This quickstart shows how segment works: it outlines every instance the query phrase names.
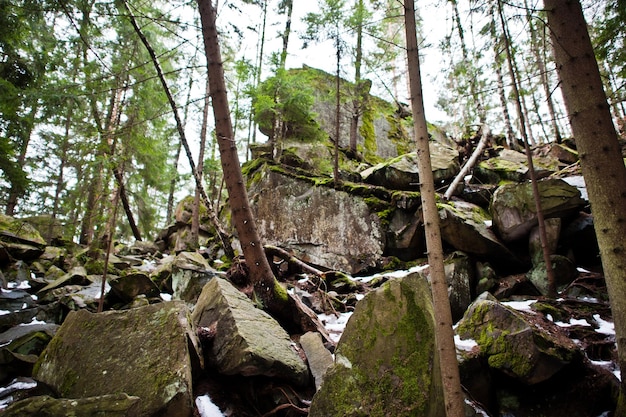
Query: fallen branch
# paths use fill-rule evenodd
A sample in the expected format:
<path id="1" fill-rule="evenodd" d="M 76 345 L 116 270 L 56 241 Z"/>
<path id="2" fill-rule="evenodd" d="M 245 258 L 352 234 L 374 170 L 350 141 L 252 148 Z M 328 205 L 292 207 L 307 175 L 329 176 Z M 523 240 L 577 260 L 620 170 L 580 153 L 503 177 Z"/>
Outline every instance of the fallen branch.
<path id="1" fill-rule="evenodd" d="M 290 264 L 298 266 L 301 270 L 323 278 L 325 273 L 311 266 L 300 260 L 285 250 L 281 248 L 271 245 L 264 245 L 264 247 L 266 254 L 272 256 L 276 256 L 286 261 Z"/>
<path id="2" fill-rule="evenodd" d="M 470 157 L 463 166 L 458 175 L 456 176 L 444 195 L 444 200 L 449 200 L 452 196 L 456 194 L 456 190 L 459 184 L 465 177 L 469 173 L 470 169 L 474 166 L 485 148 L 489 137 L 491 136 L 491 132 L 489 127 L 483 125 L 483 133 L 479 142 L 476 148 Z"/>

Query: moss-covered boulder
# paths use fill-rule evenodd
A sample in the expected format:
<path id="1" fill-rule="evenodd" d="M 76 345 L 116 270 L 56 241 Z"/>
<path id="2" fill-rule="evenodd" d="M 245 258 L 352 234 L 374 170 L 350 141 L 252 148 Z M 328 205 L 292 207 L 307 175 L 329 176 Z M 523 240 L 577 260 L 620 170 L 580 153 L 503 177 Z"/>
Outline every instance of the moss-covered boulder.
<path id="1" fill-rule="evenodd" d="M 0 263 L 7 262 L 10 258 L 29 261 L 37 258 L 44 252 L 45 248 L 46 242 L 35 228 L 26 221 L 0 214 Z"/>
<path id="2" fill-rule="evenodd" d="M 77 417 L 81 416 L 98 417 L 136 417 L 142 415 L 138 411 L 139 398 L 135 396 L 129 396 L 123 393 L 75 399 L 59 399 L 48 396 L 38 396 L 32 397 L 13 403 L 2 412 L 2 417 Z"/>
<path id="3" fill-rule="evenodd" d="M 434 336 L 434 322 L 430 290 L 425 278 L 416 272 L 400 279 L 392 279 L 360 301 L 348 323 L 335 352 L 335 363 L 328 371 L 320 389 L 313 398 L 309 416 L 314 417 L 341 416 L 345 417 L 364 416 L 376 417 L 387 416 L 412 416 L 437 417 L 445 415 L 441 380 Z"/>
<path id="4" fill-rule="evenodd" d="M 284 329 L 268 314 L 254 305 L 248 298 L 225 279 L 216 277 L 212 279 L 205 286 L 198 300 L 192 316 L 194 324 L 204 336 L 203 345 L 208 360 L 221 373 L 227 375 L 242 375 L 247 376 L 262 375 L 281 378 L 303 386 L 309 379 L 309 372 L 303 360 L 298 356 L 293 348 L 293 343 Z"/>
<path id="5" fill-rule="evenodd" d="M 455 330 L 462 340 L 474 340 L 478 345 L 480 350 L 479 355 L 485 359 L 490 368 L 498 370 L 526 385 L 537 384 L 548 380 L 567 365 L 580 358 L 580 350 L 572 340 L 568 338 L 558 326 L 548 320 L 535 315 L 527 316 L 489 297 L 481 297 L 471 305 Z"/>
<path id="6" fill-rule="evenodd" d="M 532 228 L 537 225 L 537 212 L 532 190 L 532 185 L 528 182 L 518 184 L 509 184 L 499 187 L 494 194 L 490 209 L 494 225 L 500 237 L 506 242 L 510 242 L 528 236 Z M 577 188 L 560 179 L 545 179 L 538 182 L 542 210 L 545 218 L 557 217 L 562 218 L 576 213 L 586 204 Z"/>
<path id="7" fill-rule="evenodd" d="M 526 154 L 512 150 L 504 149 L 497 156 L 481 162 L 474 168 L 472 181 L 478 183 L 499 184 L 509 182 L 523 182 L 530 178 Z M 543 178 L 555 172 L 559 169 L 559 161 L 555 158 L 546 156 L 544 157 L 533 157 L 533 164 L 537 178 Z"/>
<path id="8" fill-rule="evenodd" d="M 361 172 L 361 176 L 365 182 L 376 185 L 383 186 L 390 189 L 401 190 L 418 190 L 420 181 L 416 152 L 408 153 L 378 164 Z M 460 168 L 458 160 L 459 155 L 457 150 L 444 146 L 437 142 L 431 141 L 429 143 L 433 176 L 435 183 L 445 182 L 451 180 L 458 173 Z"/>
<path id="9" fill-rule="evenodd" d="M 124 303 L 130 303 L 136 296 L 143 295 L 148 298 L 159 297 L 160 291 L 156 284 L 152 281 L 147 273 L 142 271 L 131 271 L 131 272 L 113 278 L 108 280 L 113 295 L 115 295 L 118 299 Z"/>
<path id="10" fill-rule="evenodd" d="M 63 398 L 82 398 L 123 393 L 140 398 L 136 416 L 152 416 L 157 414 L 178 417 L 190 417 L 193 411 L 192 376 L 192 358 L 197 356 L 195 350 L 190 348 L 195 340 L 188 317 L 189 313 L 187 306 L 181 302 L 167 302 L 124 311 L 114 311 L 96 314 L 82 310 L 70 313 L 34 366 L 33 377 L 51 387 Z"/>
<path id="11" fill-rule="evenodd" d="M 439 203 L 438 206 L 442 239 L 457 250 L 473 255 L 482 260 L 491 260 L 499 266 L 514 267 L 519 266 L 521 262 L 498 238 L 491 228 L 491 216 L 487 211 L 476 205 L 462 201 L 453 201 L 455 202 Z"/>

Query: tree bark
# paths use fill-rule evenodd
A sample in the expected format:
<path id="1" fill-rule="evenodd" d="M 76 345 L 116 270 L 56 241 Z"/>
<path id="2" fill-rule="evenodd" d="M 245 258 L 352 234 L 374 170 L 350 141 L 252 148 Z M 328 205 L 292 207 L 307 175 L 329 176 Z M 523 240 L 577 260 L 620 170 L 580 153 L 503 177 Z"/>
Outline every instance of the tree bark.
<path id="1" fill-rule="evenodd" d="M 582 173 L 585 179 L 593 216 L 595 232 L 597 238 L 614 321 L 620 369 L 626 370 L 626 283 L 624 272 L 626 268 L 626 184 L 626 171 L 617 135 L 612 121 L 609 107 L 580 3 L 574 0 L 544 0 L 562 92 L 579 154 Z M 615 416 L 626 416 L 626 379 L 622 378 L 619 401 Z"/>
<path id="2" fill-rule="evenodd" d="M 465 417 L 464 404 L 464 395 L 461 388 L 460 378 L 455 346 L 451 312 L 448 296 L 448 288 L 445 274 L 442 243 L 439 224 L 439 214 L 436 206 L 434 182 L 430 157 L 428 133 L 424 112 L 418 47 L 416 31 L 415 8 L 413 0 L 405 0 L 404 4 L 407 51 L 409 70 L 410 92 L 414 123 L 414 130 L 417 144 L 418 167 L 420 179 L 420 190 L 425 228 L 435 321 L 435 335 L 441 370 L 444 394 L 446 414 L 449 417 Z"/>
<path id="3" fill-rule="evenodd" d="M 210 104 L 210 90 L 209 81 L 207 76 L 205 91 L 205 95 L 200 136 L 200 146 L 198 158 L 197 174 L 200 178 L 204 178 L 203 172 L 204 168 L 204 162 L 207 134 L 208 116 Z M 199 247 L 200 211 L 200 195 L 196 189 L 192 212 L 191 235 L 192 243 L 196 248 Z"/>
<path id="4" fill-rule="evenodd" d="M 122 3 L 129 15 L 128 16 L 135 31 L 148 51 L 172 110 L 182 145 L 185 150 L 195 183 L 196 188 L 207 208 L 208 213 L 227 257 L 234 258 L 234 251 L 230 242 L 230 237 L 223 228 L 218 219 L 212 204 L 207 195 L 202 184 L 202 178 L 198 177 L 198 172 L 187 140 L 183 124 L 178 113 L 178 108 L 174 100 L 154 50 L 145 36 L 139 27 L 134 16 L 131 11 L 126 0 Z"/>
<path id="5" fill-rule="evenodd" d="M 232 135 L 232 128 L 224 76 L 223 64 L 219 47 L 218 35 L 215 19 L 215 11 L 210 0 L 198 0 L 202 28 L 204 39 L 209 74 L 210 94 L 212 99 L 216 133 L 223 173 L 229 197 L 229 203 L 232 214 L 232 220 L 238 233 L 241 247 L 252 277 L 257 295 L 265 303 L 272 303 L 275 284 L 275 279 L 264 251 L 249 204 L 246 187 L 241 170 L 236 143 Z"/>
<path id="6" fill-rule="evenodd" d="M 285 69 L 287 54 L 288 56 L 288 45 L 291 29 L 291 24 L 293 9 L 293 0 L 287 0 L 282 4 L 285 9 L 286 20 L 285 27 L 282 37 L 283 42 L 280 63 L 280 68 Z"/>

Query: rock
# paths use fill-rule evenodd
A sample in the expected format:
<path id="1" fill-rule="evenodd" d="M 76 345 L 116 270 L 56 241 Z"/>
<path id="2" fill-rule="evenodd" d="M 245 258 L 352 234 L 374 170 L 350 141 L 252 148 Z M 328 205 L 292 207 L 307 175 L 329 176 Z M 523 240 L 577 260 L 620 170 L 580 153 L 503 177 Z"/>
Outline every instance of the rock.
<path id="1" fill-rule="evenodd" d="M 63 234 L 64 230 L 64 226 L 60 220 L 49 215 L 39 215 L 22 219 L 34 227 L 48 244 L 61 244 L 65 241 Z"/>
<path id="2" fill-rule="evenodd" d="M 579 158 L 578 157 L 578 152 L 572 149 L 567 146 L 562 144 L 552 143 L 550 146 L 549 155 L 557 159 L 561 162 L 569 165 L 577 162 Z"/>
<path id="3" fill-rule="evenodd" d="M 188 309 L 183 302 L 165 302 L 125 311 L 113 311 L 95 314 L 82 310 L 70 313 L 36 363 L 33 373 L 34 378 L 49 385 L 64 398 L 85 398 L 123 392 L 140 398 L 137 408 L 137 416 L 152 416 L 157 413 L 174 417 L 191 417 L 193 410 L 192 377 L 192 359 L 197 354 L 191 347 L 196 338 L 188 319 Z"/>
<path id="4" fill-rule="evenodd" d="M 300 343 L 306 355 L 309 368 L 314 379 L 316 389 L 319 390 L 325 374 L 328 369 L 333 363 L 333 359 L 332 355 L 324 345 L 320 334 L 316 332 L 308 332 L 300 337 Z"/>
<path id="5" fill-rule="evenodd" d="M 15 259 L 27 261 L 33 260 L 37 258 L 44 252 L 46 243 L 37 230 L 31 225 L 25 221 L 1 214 L 0 215 L 0 252 L 0 263 L 4 263 L 11 257 Z"/>
<path id="6" fill-rule="evenodd" d="M 547 247 L 548 253 L 552 254 L 556 253 L 559 242 L 561 229 L 562 219 L 558 218 L 550 218 L 544 220 L 545 228 L 545 232 L 547 240 Z M 543 262 L 543 258 L 544 258 L 542 245 L 540 237 L 539 226 L 532 228 L 529 237 L 529 252 L 533 265 L 537 265 L 538 263 Z"/>
<path id="7" fill-rule="evenodd" d="M 329 269 L 342 271 L 352 275 L 376 266 L 385 248 L 384 235 L 379 216 L 369 208 L 364 198 L 326 187 L 314 186 L 307 182 L 284 175 L 264 165 L 254 173 L 249 195 L 259 233 L 266 244 L 279 246 L 289 251 L 303 261 Z"/>
<path id="8" fill-rule="evenodd" d="M 412 212 L 405 210 L 394 210 L 388 225 L 386 232 L 386 243 L 385 252 L 390 256 L 394 256 L 402 260 L 407 261 L 422 257 L 426 250 L 424 230 L 421 220 L 414 211 Z"/>
<path id="9" fill-rule="evenodd" d="M 575 264 L 567 257 L 560 255 L 551 255 L 552 268 L 558 292 L 565 286 L 571 283 L 579 275 Z M 542 295 L 547 296 L 548 294 L 548 287 L 546 266 L 545 262 L 541 261 L 534 266 L 527 274 L 529 279 Z"/>
<path id="10" fill-rule="evenodd" d="M 173 298 L 185 301 L 192 304 L 195 304 L 201 293 L 204 286 L 212 279 L 218 275 L 218 272 L 212 268 L 208 267 L 205 271 L 201 271 L 186 269 L 182 269 L 176 266 L 172 267 L 172 274 L 171 278 L 173 293 Z"/>
<path id="11" fill-rule="evenodd" d="M 457 322 L 462 316 L 473 300 L 473 289 L 475 285 L 475 269 L 473 261 L 465 254 L 456 251 L 454 254 L 446 259 L 444 266 L 448 288 L 449 299 L 453 322 Z"/>
<path id="12" fill-rule="evenodd" d="M 87 278 L 87 272 L 85 268 L 81 266 L 78 266 L 73 268 L 67 273 L 61 276 L 41 289 L 40 288 L 39 293 L 43 293 L 52 289 L 60 287 L 66 285 L 79 285 L 88 284 L 89 282 Z"/>
<path id="13" fill-rule="evenodd" d="M 514 182 L 518 183 L 526 181 L 529 177 L 529 169 L 527 165 L 527 158 L 525 154 L 517 151 L 506 149 L 502 149 L 498 156 L 479 163 L 474 167 L 473 173 L 472 182 L 484 184 L 500 184 L 503 182 Z M 558 160 L 546 157 L 542 158 L 534 157 L 533 162 L 534 167 L 537 178 L 543 178 L 558 170 Z"/>
<path id="14" fill-rule="evenodd" d="M 31 375 L 33 364 L 37 361 L 38 357 L 47 345 L 54 335 L 59 326 L 55 324 L 41 323 L 26 325 L 18 325 L 8 330 L 0 335 L 0 369 L 0 381 L 4 380 L 8 375 Z"/>
<path id="15" fill-rule="evenodd" d="M 140 271 L 136 271 L 108 280 L 110 286 L 113 294 L 119 298 L 122 302 L 127 303 L 132 301 L 136 296 L 143 295 L 149 298 L 159 297 L 160 292 L 158 287 L 150 278 L 148 274 Z"/>
<path id="16" fill-rule="evenodd" d="M 314 396 L 309 413 L 310 417 L 343 416 L 419 416 L 436 417 L 445 415 L 441 380 L 434 336 L 434 322 L 430 289 L 424 277 L 414 273 L 400 279 L 391 279 L 360 301 L 346 327 L 335 352 L 335 363 L 328 371 L 320 389 Z"/>
<path id="17" fill-rule="evenodd" d="M 0 332 L 3 332 L 16 325 L 23 323 L 29 323 L 37 313 L 37 309 L 34 300 L 30 294 L 22 290 L 0 290 Z"/>
<path id="18" fill-rule="evenodd" d="M 309 373 L 305 363 L 295 352 L 293 343 L 283 328 L 268 314 L 257 308 L 245 295 L 224 279 L 216 277 L 212 279 L 205 286 L 193 311 L 192 320 L 200 333 L 210 334 L 210 338 L 203 345 L 208 359 L 221 374 L 234 375 L 240 374 L 245 376 L 262 375 L 281 378 L 302 385 L 308 382 Z"/>
<path id="19" fill-rule="evenodd" d="M 537 223 L 536 209 L 530 182 L 521 184 L 512 184 L 501 186 L 494 194 L 491 206 L 491 212 L 493 219 L 493 223 L 501 238 L 506 242 L 511 242 L 527 236 L 530 231 Z M 545 218 L 558 217 L 565 217 L 578 212 L 584 206 L 585 201 L 581 199 L 580 192 L 574 187 L 559 179 L 546 179 L 538 182 L 539 193 L 541 198 L 541 206 Z"/>
<path id="20" fill-rule="evenodd" d="M 456 332 L 462 340 L 473 339 L 479 346 L 481 356 L 485 358 L 490 368 L 498 370 L 526 385 L 537 384 L 548 380 L 566 365 L 580 359 L 580 351 L 576 344 L 568 338 L 558 326 L 538 315 L 531 313 L 527 316 L 491 299 L 483 299 L 474 302 L 466 312 L 463 318 L 457 325 Z"/>
<path id="21" fill-rule="evenodd" d="M 473 255 L 483 260 L 491 260 L 494 264 L 510 268 L 519 267 L 521 262 L 498 238 L 490 228 L 491 218 L 489 214 L 478 206 L 461 201 L 450 202 L 438 204 L 441 234 L 443 240 L 457 250 Z"/>
<path id="22" fill-rule="evenodd" d="M 74 399 L 58 399 L 48 396 L 38 396 L 32 397 L 13 403 L 2 412 L 3 417 L 56 417 L 79 416 L 102 417 L 134 417 L 142 415 L 138 413 L 138 406 L 140 399 L 135 396 L 129 396 L 123 393 L 116 393 L 116 394 Z"/>
<path id="23" fill-rule="evenodd" d="M 365 182 L 396 190 L 418 190 L 420 181 L 417 163 L 417 156 L 415 152 L 402 155 L 367 169 L 361 172 L 361 176 Z M 458 151 L 435 142 L 429 142 L 431 154 L 431 161 L 433 172 L 433 177 L 436 184 L 453 179 L 460 169 L 458 158 Z"/>

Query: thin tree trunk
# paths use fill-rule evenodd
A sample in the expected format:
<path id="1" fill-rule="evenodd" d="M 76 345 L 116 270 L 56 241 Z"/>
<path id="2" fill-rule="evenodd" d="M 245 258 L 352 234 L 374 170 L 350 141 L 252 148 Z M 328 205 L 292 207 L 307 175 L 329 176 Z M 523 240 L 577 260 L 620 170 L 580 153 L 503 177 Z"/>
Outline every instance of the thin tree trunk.
<path id="1" fill-rule="evenodd" d="M 224 78 L 224 73 L 216 24 L 216 14 L 210 0 L 198 0 L 199 9 L 207 59 L 212 105 L 215 119 L 216 135 L 220 153 L 224 179 L 228 193 L 233 223 L 238 233 L 241 246 L 249 271 L 249 277 L 253 286 L 256 299 L 282 323 L 297 327 L 299 331 L 319 331 L 326 340 L 331 340 L 314 313 L 302 304 L 298 297 L 288 294 L 274 277 L 259 236 L 249 203 L 247 192 L 240 166 L 237 147 L 232 135 L 232 126 Z"/>
<path id="2" fill-rule="evenodd" d="M 464 417 L 464 395 L 461 388 L 460 378 L 455 346 L 451 312 L 448 296 L 448 289 L 444 267 L 443 251 L 439 223 L 439 215 L 436 205 L 434 183 L 429 148 L 429 142 L 423 102 L 418 48 L 416 31 L 415 8 L 413 0 L 405 0 L 405 20 L 407 51 L 409 66 L 410 92 L 414 123 L 415 136 L 417 143 L 418 168 L 420 175 L 420 190 L 424 220 L 434 308 L 436 341 L 439 357 L 444 392 L 446 415 L 450 417 Z"/>
<path id="3" fill-rule="evenodd" d="M 364 88 L 361 78 L 361 69 L 363 57 L 362 43 L 363 39 L 363 26 L 364 4 L 363 0 L 356 0 L 356 4 L 355 4 L 357 16 L 356 28 L 357 32 L 356 49 L 356 53 L 354 65 L 355 71 L 355 95 L 353 101 L 353 111 L 350 128 L 349 149 L 356 154 L 357 150 L 357 143 L 358 125 L 365 97 Z"/>
<path id="4" fill-rule="evenodd" d="M 210 93 L 209 80 L 207 75 L 202 121 L 200 136 L 200 145 L 197 168 L 199 177 L 204 178 L 203 171 L 207 134 L 208 116 L 210 104 Z M 200 204 L 200 195 L 196 189 L 194 200 L 192 215 L 192 220 L 191 235 L 192 243 L 195 247 L 199 247 L 199 228 L 200 224 L 199 220 Z"/>
<path id="5" fill-rule="evenodd" d="M 259 86 L 261 82 L 262 76 L 263 60 L 264 56 L 265 38 L 266 31 L 267 13 L 267 0 L 263 0 L 263 10 L 262 14 L 263 18 L 261 28 L 261 38 L 259 39 L 258 50 L 258 58 L 256 72 L 255 88 Z M 251 142 L 256 144 L 256 135 L 257 131 L 256 127 L 256 123 L 252 122 L 252 135 Z M 248 143 L 248 150 L 249 152 L 250 143 Z M 252 121 L 252 114 L 250 117 Z"/>
<path id="6" fill-rule="evenodd" d="M 497 75 L 497 87 L 505 125 L 506 139 L 506 147 L 513 149 L 518 149 L 518 146 L 516 142 L 510 115 L 508 108 L 508 103 L 504 86 L 504 81 L 502 71 L 502 65 L 501 52 L 499 48 L 500 39 L 497 35 L 495 15 L 495 9 L 492 2 L 491 12 L 490 14 L 492 20 L 490 26 L 490 30 L 493 43 L 496 77 Z"/>
<path id="7" fill-rule="evenodd" d="M 340 45 L 338 22 L 336 22 L 335 33 L 336 37 L 335 41 L 336 45 L 336 72 L 335 76 L 336 80 L 336 99 L 335 122 L 334 160 L 333 169 L 334 182 L 335 186 L 339 185 L 341 181 L 339 177 L 339 145 L 340 137 L 341 115 L 341 102 L 340 79 L 341 46 Z"/>
<path id="8" fill-rule="evenodd" d="M 178 112 L 178 108 L 174 100 L 158 60 L 155 52 L 139 27 L 126 1 L 124 0 L 124 6 L 129 15 L 129 18 L 134 29 L 140 38 L 150 55 L 172 110 L 181 142 L 186 153 L 195 182 L 196 188 L 207 208 L 208 213 L 217 233 L 227 257 L 233 259 L 235 254 L 230 241 L 230 237 L 226 232 L 220 223 L 214 210 L 213 206 L 206 193 L 202 184 L 202 178 L 198 176 L 198 172 L 187 140 L 183 125 Z"/>
<path id="9" fill-rule="evenodd" d="M 102 313 L 104 306 L 104 302 L 106 285 L 108 270 L 109 260 L 112 249 L 113 236 L 114 232 L 120 196 L 120 189 L 116 187 L 112 200 L 109 216 L 109 220 L 107 222 L 105 232 L 103 238 L 104 239 L 105 251 L 104 268 L 101 280 L 101 284 L 100 297 L 97 311 Z"/>
<path id="10" fill-rule="evenodd" d="M 118 192 L 119 193 L 121 202 L 134 238 L 138 241 L 142 241 L 141 234 L 137 225 L 134 218 L 126 190 L 123 175 L 123 167 L 117 167 L 113 169 L 113 173 L 117 184 Z"/>
<path id="11" fill-rule="evenodd" d="M 581 169 L 585 180 L 594 219 L 594 227 L 599 247 L 615 328 L 619 367 L 622 371 L 626 369 L 626 286 L 624 275 L 626 267 L 626 172 L 620 146 L 613 122 L 581 6 L 579 1 L 544 0 L 561 87 L 580 158 Z M 618 405 L 614 416 L 626 416 L 626 379 L 622 377 Z"/>
<path id="12" fill-rule="evenodd" d="M 280 63 L 280 68 L 285 69 L 287 54 L 288 56 L 288 45 L 291 29 L 291 25 L 293 9 L 293 0 L 285 0 L 286 18 L 286 22 L 284 31 L 282 37 L 283 42 Z"/>
<path id="13" fill-rule="evenodd" d="M 556 121 L 556 113 L 555 111 L 551 93 L 551 89 L 544 59 L 541 57 L 540 50 L 545 50 L 546 48 L 545 42 L 541 42 L 537 38 L 537 34 L 530 8 L 527 0 L 524 1 L 527 14 L 527 19 L 531 42 L 531 49 L 538 70 L 540 75 L 540 79 L 546 98 L 546 103 L 551 121 L 553 133 L 556 141 L 556 143 L 561 143 L 562 139 L 560 130 Z M 545 31 L 541 31 L 541 39 L 545 39 Z M 547 135 L 546 138 L 550 141 Z"/>
<path id="14" fill-rule="evenodd" d="M 552 298 L 556 298 L 556 281 L 554 271 L 552 267 L 551 255 L 548 248 L 543 211 L 541 205 L 541 200 L 537 180 L 526 130 L 525 114 L 522 110 L 515 69 L 513 63 L 507 28 L 504 18 L 504 14 L 500 3 L 498 0 L 498 11 L 504 35 L 504 40 L 505 50 L 509 64 L 513 92 L 516 99 L 520 127 L 523 139 L 533 194 L 537 216 L 538 226 L 541 246 L 546 270 L 548 286 L 548 297 Z"/>
<path id="15" fill-rule="evenodd" d="M 35 117 L 38 110 L 39 105 L 33 105 L 28 115 L 24 119 L 28 121 L 19 133 L 23 142 L 20 145 L 20 153 L 17 160 L 18 165 L 22 170 L 26 164 L 26 156 L 31 137 Z M 7 201 L 5 214 L 9 216 L 13 216 L 17 205 L 18 199 L 24 196 L 26 188 L 11 186 Z"/>

